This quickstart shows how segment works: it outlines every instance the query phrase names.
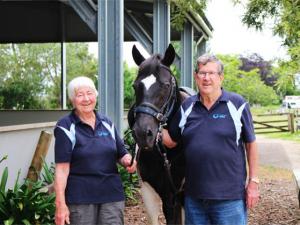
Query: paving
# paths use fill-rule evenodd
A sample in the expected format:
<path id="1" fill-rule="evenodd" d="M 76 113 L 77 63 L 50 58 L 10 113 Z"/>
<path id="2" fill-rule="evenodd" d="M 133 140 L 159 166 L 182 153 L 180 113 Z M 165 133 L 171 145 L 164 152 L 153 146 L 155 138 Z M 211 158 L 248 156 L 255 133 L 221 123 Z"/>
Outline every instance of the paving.
<path id="1" fill-rule="evenodd" d="M 300 172 L 300 143 L 289 141 L 276 139 L 272 139 L 266 138 L 262 136 L 257 136 L 258 149 L 259 153 L 259 161 L 261 165 L 268 165 L 276 167 L 283 168 L 295 171 L 299 170 Z"/>

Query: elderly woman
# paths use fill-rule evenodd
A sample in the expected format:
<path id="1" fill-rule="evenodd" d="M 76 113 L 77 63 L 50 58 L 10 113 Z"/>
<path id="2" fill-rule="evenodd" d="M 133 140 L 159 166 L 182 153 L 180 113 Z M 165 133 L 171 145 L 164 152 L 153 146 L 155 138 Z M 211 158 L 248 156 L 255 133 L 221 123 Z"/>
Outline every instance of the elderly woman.
<path id="1" fill-rule="evenodd" d="M 124 145 L 112 123 L 107 117 L 95 111 L 97 91 L 92 80 L 86 77 L 77 77 L 68 84 L 68 96 L 74 108 L 70 114 L 59 120 L 54 130 L 55 140 L 55 161 L 56 165 L 55 176 L 56 209 L 55 216 L 55 222 L 57 225 L 70 224 L 123 224 L 124 200 L 124 193 L 123 188 L 116 164 L 117 162 L 126 168 L 128 172 L 133 173 L 136 167 L 136 161 L 131 167 L 131 155 L 125 150 Z"/>
<path id="2" fill-rule="evenodd" d="M 253 125 L 252 118 L 248 104 L 243 97 L 235 93 L 225 91 L 222 87 L 222 83 L 224 79 L 223 63 L 213 55 L 203 55 L 197 59 L 197 70 L 194 75 L 199 93 L 185 100 L 169 126 L 169 134 L 167 130 L 163 130 L 163 141 L 167 146 L 172 147 L 181 142 L 184 150 L 186 161 L 185 206 L 185 212 L 186 224 L 218 224 L 220 225 L 231 224 L 247 225 L 247 207 L 252 209 L 257 203 L 259 198 L 258 183 L 258 156 Z M 246 181 L 247 171 L 248 171 L 248 181 Z"/>

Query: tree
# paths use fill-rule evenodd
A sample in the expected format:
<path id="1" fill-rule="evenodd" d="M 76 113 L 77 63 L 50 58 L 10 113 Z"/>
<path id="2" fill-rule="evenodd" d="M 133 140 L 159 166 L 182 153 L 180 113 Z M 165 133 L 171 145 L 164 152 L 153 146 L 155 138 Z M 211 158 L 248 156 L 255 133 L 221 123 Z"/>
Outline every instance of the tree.
<path id="1" fill-rule="evenodd" d="M 60 104 L 60 79 L 61 75 L 60 44 L 10 44 L 0 45 L 0 108 L 5 109 L 48 109 L 59 108 Z M 67 47 L 67 81 L 78 75 L 83 75 L 91 77 L 96 82 L 97 66 L 96 60 L 88 51 L 88 45 L 85 43 L 70 43 Z"/>
<path id="2" fill-rule="evenodd" d="M 55 48 L 50 49 L 48 44 L 41 46 L 26 44 L 7 44 L 0 46 L 0 62 L 1 60 L 0 69 L 1 78 L 0 91 L 0 95 L 2 98 L 0 107 L 6 109 L 42 109 L 47 108 L 46 99 L 45 100 L 47 86 L 50 80 L 48 66 L 53 64 L 55 57 L 51 54 L 55 52 Z M 50 71 L 54 71 L 57 68 L 53 67 Z M 49 48 L 49 51 L 45 50 Z"/>
<path id="3" fill-rule="evenodd" d="M 93 55 L 89 53 L 88 48 L 88 43 L 67 43 L 66 50 L 67 83 L 75 77 L 80 76 L 86 76 L 90 78 L 94 81 L 96 85 L 98 84 L 97 79 L 98 64 L 96 59 Z M 49 94 L 50 108 L 59 108 L 61 104 L 60 101 L 60 83 L 61 73 L 60 62 L 57 62 L 59 66 L 56 72 L 52 74 L 51 78 L 53 84 L 48 90 Z M 71 107 L 70 102 L 68 107 Z M 57 59 L 60 60 L 60 58 Z"/>
<path id="4" fill-rule="evenodd" d="M 186 21 L 186 14 L 191 11 L 193 11 L 197 14 L 199 14 L 202 16 L 204 16 L 203 10 L 205 9 L 207 4 L 207 0 L 169 0 L 170 4 L 171 18 L 171 24 L 173 28 L 179 31 L 183 31 L 184 24 Z"/>
<path id="5" fill-rule="evenodd" d="M 270 87 L 266 86 L 263 82 L 260 77 L 259 71 L 257 68 L 249 71 L 244 71 L 240 70 L 241 65 L 242 63 L 240 59 L 236 56 L 228 55 L 219 55 L 219 59 L 220 58 L 224 65 L 224 74 L 225 80 L 224 78 L 223 86 L 226 90 L 235 92 L 241 94 L 250 104 L 269 105 L 278 103 L 278 98 L 274 90 Z"/>
<path id="6" fill-rule="evenodd" d="M 250 27 L 254 27 L 259 30 L 262 30 L 265 24 L 272 20 L 274 24 L 272 28 L 275 35 L 278 35 L 283 38 L 283 44 L 288 47 L 291 58 L 297 65 L 297 70 L 300 70 L 300 0 L 249 0 L 246 6 L 246 11 L 242 19 L 243 23 Z M 233 1 L 238 4 L 242 4 L 240 0 Z"/>
<path id="7" fill-rule="evenodd" d="M 261 79 L 267 86 L 271 86 L 273 87 L 275 85 L 278 75 L 274 74 L 274 72 L 272 70 L 272 63 L 273 62 L 264 60 L 261 56 L 255 53 L 248 56 L 241 56 L 239 57 L 242 63 L 239 69 L 243 71 L 248 72 L 254 69 L 258 69 Z"/>
<path id="8" fill-rule="evenodd" d="M 137 75 L 137 68 L 133 67 L 134 68 L 129 68 L 126 62 L 124 64 L 124 107 L 127 108 L 127 109 L 131 107 L 135 100 L 134 91 L 133 87 L 132 86 L 135 79 Z"/>
<path id="9" fill-rule="evenodd" d="M 297 66 L 295 62 L 279 62 L 279 66 L 274 69 L 275 72 L 279 74 L 279 77 L 276 83 L 275 87 L 277 92 L 282 99 L 287 95 L 298 95 L 300 94 L 299 90 L 297 90 L 295 83 L 295 74 L 296 68 Z"/>

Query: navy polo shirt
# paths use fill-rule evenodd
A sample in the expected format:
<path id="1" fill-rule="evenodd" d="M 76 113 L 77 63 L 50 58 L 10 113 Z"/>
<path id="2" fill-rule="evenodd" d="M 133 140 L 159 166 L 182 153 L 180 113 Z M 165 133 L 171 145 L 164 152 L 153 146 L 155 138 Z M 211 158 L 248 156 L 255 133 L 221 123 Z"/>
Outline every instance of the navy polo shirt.
<path id="1" fill-rule="evenodd" d="M 54 130 L 55 140 L 55 163 L 70 162 L 70 172 L 67 180 L 67 184 L 65 192 L 66 203 L 77 204 L 93 204 L 120 201 L 124 201 L 124 192 L 120 176 L 119 176 L 116 164 L 120 158 L 124 156 L 127 152 L 124 147 L 124 145 L 112 123 L 107 117 L 95 112 L 96 118 L 96 122 L 94 131 L 89 125 L 82 122 L 73 110 L 70 114 L 59 120 Z"/>
<path id="2" fill-rule="evenodd" d="M 217 200 L 244 199 L 245 193 L 246 169 L 246 161 L 244 144 L 255 141 L 254 129 L 249 105 L 240 95 L 222 90 L 222 94 L 216 102 L 209 110 L 201 103 L 199 94 L 191 97 L 184 101 L 180 109 L 176 114 L 169 127 L 169 132 L 172 139 L 182 143 L 185 152 L 186 164 L 186 176 L 185 193 L 189 196 L 200 199 L 215 199 Z"/>

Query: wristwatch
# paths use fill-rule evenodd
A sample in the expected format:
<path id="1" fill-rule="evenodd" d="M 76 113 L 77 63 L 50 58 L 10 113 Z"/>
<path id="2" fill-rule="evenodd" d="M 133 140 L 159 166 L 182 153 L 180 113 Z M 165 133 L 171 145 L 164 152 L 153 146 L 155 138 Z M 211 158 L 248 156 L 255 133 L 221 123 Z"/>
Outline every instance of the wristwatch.
<path id="1" fill-rule="evenodd" d="M 249 182 L 253 182 L 257 184 L 259 184 L 259 182 L 260 182 L 258 177 L 250 177 L 249 180 Z"/>

